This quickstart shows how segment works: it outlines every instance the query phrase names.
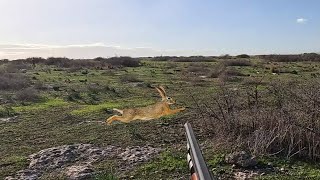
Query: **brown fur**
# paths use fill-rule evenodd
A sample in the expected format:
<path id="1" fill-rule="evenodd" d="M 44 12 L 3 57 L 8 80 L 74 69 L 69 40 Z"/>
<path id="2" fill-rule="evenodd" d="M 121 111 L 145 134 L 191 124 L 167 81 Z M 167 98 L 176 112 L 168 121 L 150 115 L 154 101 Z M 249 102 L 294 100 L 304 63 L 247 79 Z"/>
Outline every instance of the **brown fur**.
<path id="1" fill-rule="evenodd" d="M 116 109 L 116 111 L 121 112 L 122 112 L 122 116 L 115 115 L 108 118 L 106 121 L 109 124 L 116 120 L 127 123 L 136 120 L 140 119 L 141 120 L 148 120 L 157 119 L 163 116 L 177 113 L 181 111 L 185 110 L 185 108 L 174 109 L 170 109 L 170 104 L 174 104 L 176 102 L 171 98 L 166 96 L 165 90 L 161 85 L 160 87 L 155 89 L 160 93 L 160 94 L 162 98 L 162 101 L 155 104 L 144 107 L 138 108 L 133 108 L 121 110 Z"/>

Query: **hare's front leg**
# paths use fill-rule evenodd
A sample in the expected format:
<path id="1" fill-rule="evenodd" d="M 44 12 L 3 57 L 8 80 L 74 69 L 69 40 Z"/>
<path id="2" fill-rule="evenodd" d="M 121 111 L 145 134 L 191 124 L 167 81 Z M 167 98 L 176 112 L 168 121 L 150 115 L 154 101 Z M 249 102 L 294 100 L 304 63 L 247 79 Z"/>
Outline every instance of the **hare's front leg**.
<path id="1" fill-rule="evenodd" d="M 114 120 L 116 120 L 121 116 L 115 115 L 114 115 L 110 117 L 105 121 L 108 123 L 109 126 Z"/>
<path id="2" fill-rule="evenodd" d="M 168 114 L 175 114 L 184 110 L 186 109 L 184 108 L 179 108 L 177 109 L 170 109 Z"/>

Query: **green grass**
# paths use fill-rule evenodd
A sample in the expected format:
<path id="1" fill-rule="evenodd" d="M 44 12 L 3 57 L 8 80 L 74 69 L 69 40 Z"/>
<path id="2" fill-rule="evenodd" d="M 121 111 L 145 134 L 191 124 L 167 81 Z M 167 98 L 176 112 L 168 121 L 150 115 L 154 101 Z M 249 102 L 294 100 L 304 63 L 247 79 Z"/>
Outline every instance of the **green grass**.
<path id="1" fill-rule="evenodd" d="M 155 179 L 159 179 L 163 178 L 167 179 L 171 179 L 176 176 L 175 175 L 179 174 L 183 174 L 188 175 L 188 166 L 185 153 L 177 152 L 166 151 L 162 153 L 156 159 L 151 162 L 140 167 L 135 171 L 131 174 L 134 178 L 141 179 L 148 179 L 148 177 L 152 177 Z"/>
<path id="2" fill-rule="evenodd" d="M 314 163 L 301 160 L 296 160 L 294 159 L 290 160 L 273 157 L 273 158 L 268 157 L 264 157 L 259 159 L 260 164 L 264 165 L 268 163 L 272 163 L 273 166 L 279 170 L 279 169 L 284 168 L 284 172 L 278 173 L 274 173 L 268 174 L 259 178 L 260 179 L 305 179 L 303 178 L 312 179 L 320 179 L 320 166 L 318 163 Z"/>
<path id="3" fill-rule="evenodd" d="M 125 99 L 119 100 L 119 102 L 106 102 L 96 105 L 85 105 L 80 108 L 81 109 L 74 110 L 69 114 L 78 116 L 101 112 L 106 110 L 110 110 L 113 108 L 123 108 L 129 104 L 133 105 L 130 107 L 140 107 L 149 105 L 157 101 L 154 101 L 142 98 L 129 98 Z"/>
<path id="4" fill-rule="evenodd" d="M 107 172 L 103 172 L 105 173 L 100 173 L 95 176 L 94 179 L 95 180 L 118 180 L 118 178 L 114 175 Z"/>
<path id="5" fill-rule="evenodd" d="M 63 100 L 63 99 L 58 98 L 54 98 L 56 99 L 49 99 L 46 101 L 42 103 L 37 103 L 26 106 L 20 106 L 12 107 L 14 111 L 18 112 L 31 111 L 35 111 L 44 110 L 50 108 L 62 106 L 65 106 L 69 104 Z"/>

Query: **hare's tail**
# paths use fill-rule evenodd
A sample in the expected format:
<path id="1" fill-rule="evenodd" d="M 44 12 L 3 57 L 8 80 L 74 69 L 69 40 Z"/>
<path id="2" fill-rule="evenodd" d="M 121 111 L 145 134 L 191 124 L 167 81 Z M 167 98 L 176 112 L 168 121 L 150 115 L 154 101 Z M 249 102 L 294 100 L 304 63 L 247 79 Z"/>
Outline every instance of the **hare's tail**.
<path id="1" fill-rule="evenodd" d="M 113 110 L 119 112 L 121 114 L 123 114 L 123 110 L 118 109 L 114 108 L 113 109 Z"/>

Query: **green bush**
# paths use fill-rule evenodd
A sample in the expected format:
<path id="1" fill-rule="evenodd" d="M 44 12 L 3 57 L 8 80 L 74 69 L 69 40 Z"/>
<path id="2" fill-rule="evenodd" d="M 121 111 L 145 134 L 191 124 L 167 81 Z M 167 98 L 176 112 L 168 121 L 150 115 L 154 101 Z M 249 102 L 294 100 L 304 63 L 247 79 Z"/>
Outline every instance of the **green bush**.
<path id="1" fill-rule="evenodd" d="M 0 105 L 0 118 L 11 117 L 17 115 L 17 114 L 12 108 L 8 106 Z"/>

